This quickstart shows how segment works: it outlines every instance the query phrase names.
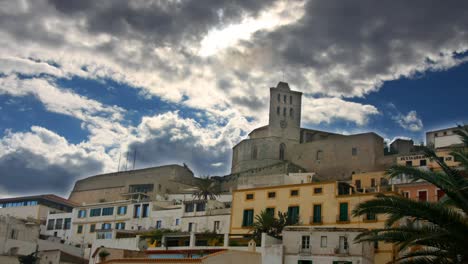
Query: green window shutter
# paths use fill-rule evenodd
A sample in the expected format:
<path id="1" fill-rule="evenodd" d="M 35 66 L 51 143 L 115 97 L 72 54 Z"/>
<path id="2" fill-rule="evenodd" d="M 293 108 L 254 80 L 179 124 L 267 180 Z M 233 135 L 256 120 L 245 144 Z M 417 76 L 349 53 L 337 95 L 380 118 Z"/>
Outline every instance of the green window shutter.
<path id="1" fill-rule="evenodd" d="M 243 219 L 242 226 L 246 227 L 247 226 L 252 226 L 253 222 L 253 210 L 244 210 L 243 217 Z"/>
<path id="2" fill-rule="evenodd" d="M 313 222 L 316 223 L 320 223 L 321 221 L 321 205 L 314 205 L 313 208 Z"/>
<path id="3" fill-rule="evenodd" d="M 292 207 L 288 207 L 288 224 L 295 224 L 299 222 L 299 208 L 298 206 L 294 206 Z"/>
<path id="4" fill-rule="evenodd" d="M 348 218 L 348 203 L 340 203 L 340 213 L 339 220 L 342 221 L 346 221 L 350 220 Z"/>

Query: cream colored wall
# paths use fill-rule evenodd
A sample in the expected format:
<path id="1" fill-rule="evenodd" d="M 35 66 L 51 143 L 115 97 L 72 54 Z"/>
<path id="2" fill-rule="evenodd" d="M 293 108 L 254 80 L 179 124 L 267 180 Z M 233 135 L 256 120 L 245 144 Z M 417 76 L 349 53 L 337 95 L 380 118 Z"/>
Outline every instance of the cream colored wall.
<path id="1" fill-rule="evenodd" d="M 421 154 L 410 155 L 406 155 L 397 157 L 397 164 L 400 165 L 406 165 L 406 161 L 411 160 L 412 162 L 413 167 L 419 167 L 420 161 L 424 159 L 425 159 L 427 163 L 426 167 L 431 168 L 439 171 L 440 167 L 435 160 L 430 160 L 427 158 L 423 156 L 425 155 L 421 153 Z M 439 150 L 441 151 L 436 151 L 436 155 L 440 157 L 444 157 L 444 160 L 447 165 L 453 167 L 459 166 L 460 164 L 459 162 L 455 162 L 454 157 L 450 155 L 451 151 L 445 150 Z"/>
<path id="2" fill-rule="evenodd" d="M 375 194 L 336 195 L 336 182 L 320 182 L 316 183 L 260 188 L 233 191 L 233 200 L 231 212 L 231 224 L 230 233 L 239 234 L 245 234 L 250 232 L 249 227 L 242 227 L 243 211 L 247 209 L 254 209 L 254 215 L 259 214 L 263 209 L 270 207 L 275 208 L 275 215 L 278 211 L 287 212 L 289 206 L 299 206 L 299 213 L 300 217 L 299 222 L 300 225 L 312 225 L 309 220 L 313 215 L 313 204 L 322 204 L 322 214 L 323 224 L 318 226 L 352 228 L 367 228 L 371 229 L 383 227 L 385 219 L 381 216 L 377 217 L 377 221 L 365 221 L 363 217 L 352 217 L 351 212 L 355 206 L 364 201 L 372 199 Z M 350 215 L 350 221 L 346 223 L 341 223 L 337 222 L 337 217 L 339 213 L 339 204 L 343 202 L 348 202 L 348 211 Z M 391 252 L 391 245 L 383 245 L 377 254 L 386 254 L 385 252 Z M 267 198 L 267 193 L 271 191 L 276 191 L 276 199 L 271 199 Z M 290 197 L 290 190 L 299 190 L 299 197 Z M 254 193 L 254 200 L 246 200 L 246 194 Z M 320 187 L 322 188 L 322 194 L 314 194 L 313 190 Z"/>
<path id="3" fill-rule="evenodd" d="M 378 171 L 374 172 L 358 173 L 352 176 L 352 184 L 356 186 L 356 180 L 360 180 L 361 182 L 361 188 L 370 188 L 371 186 L 372 179 L 375 179 L 375 184 L 376 186 L 380 185 L 381 181 L 381 178 L 387 178 L 389 177 L 385 176 L 385 171 Z"/>

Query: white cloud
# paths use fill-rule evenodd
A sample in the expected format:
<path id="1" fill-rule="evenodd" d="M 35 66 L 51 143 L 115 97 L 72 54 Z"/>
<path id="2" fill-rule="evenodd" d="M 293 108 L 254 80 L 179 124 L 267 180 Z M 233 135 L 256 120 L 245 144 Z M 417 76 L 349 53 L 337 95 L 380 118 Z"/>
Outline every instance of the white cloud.
<path id="1" fill-rule="evenodd" d="M 337 98 L 311 98 L 305 97 L 303 100 L 303 111 L 302 116 L 305 123 L 313 124 L 326 123 L 330 123 L 336 120 L 343 120 L 356 123 L 358 125 L 364 125 L 367 123 L 370 116 L 380 114 L 377 108 L 371 105 L 366 105 L 347 101 Z"/>
<path id="2" fill-rule="evenodd" d="M 415 132 L 422 130 L 423 126 L 423 123 L 421 119 L 417 116 L 417 112 L 413 110 L 411 111 L 410 111 L 405 115 L 400 114 L 396 116 L 393 118 L 399 125 L 405 129 L 410 131 Z"/>

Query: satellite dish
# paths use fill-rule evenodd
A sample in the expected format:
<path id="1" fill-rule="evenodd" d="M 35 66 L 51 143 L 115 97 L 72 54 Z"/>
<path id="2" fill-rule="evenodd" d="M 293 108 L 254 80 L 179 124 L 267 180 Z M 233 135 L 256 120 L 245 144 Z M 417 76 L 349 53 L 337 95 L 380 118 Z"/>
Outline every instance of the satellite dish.
<path id="1" fill-rule="evenodd" d="M 146 240 L 147 239 L 141 239 L 138 244 L 138 248 L 140 251 L 144 251 L 147 250 L 148 246 L 148 244 Z"/>

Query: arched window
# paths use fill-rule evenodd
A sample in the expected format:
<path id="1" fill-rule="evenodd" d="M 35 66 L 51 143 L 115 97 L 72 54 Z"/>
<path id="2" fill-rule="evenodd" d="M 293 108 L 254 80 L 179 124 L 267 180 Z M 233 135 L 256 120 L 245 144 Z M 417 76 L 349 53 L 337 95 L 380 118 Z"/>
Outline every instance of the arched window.
<path id="1" fill-rule="evenodd" d="M 291 118 L 293 118 L 294 114 L 293 112 L 293 108 L 290 108 L 290 113 L 289 113 Z"/>
<path id="2" fill-rule="evenodd" d="M 284 160 L 285 159 L 285 155 L 286 147 L 284 143 L 281 143 L 279 147 L 279 158 L 280 160 Z"/>
<path id="3" fill-rule="evenodd" d="M 253 146 L 252 151 L 252 160 L 256 160 L 257 158 L 257 152 L 258 154 L 257 146 Z"/>
<path id="4" fill-rule="evenodd" d="M 323 151 L 322 150 L 318 150 L 316 153 L 316 160 L 318 161 L 323 159 Z"/>
<path id="5" fill-rule="evenodd" d="M 291 96 L 290 96 L 290 103 L 291 105 L 293 101 L 293 97 Z"/>
<path id="6" fill-rule="evenodd" d="M 286 116 L 286 113 L 287 111 L 285 107 L 283 110 L 283 116 Z"/>
<path id="7" fill-rule="evenodd" d="M 277 115 L 280 115 L 280 107 L 278 105 L 277 110 Z"/>
<path id="8" fill-rule="evenodd" d="M 283 98 L 284 99 L 284 103 L 288 102 L 287 101 L 287 96 L 285 94 Z"/>
<path id="9" fill-rule="evenodd" d="M 278 93 L 277 98 L 278 102 L 282 101 L 281 100 L 280 97 L 281 99 L 281 95 L 279 94 Z"/>

